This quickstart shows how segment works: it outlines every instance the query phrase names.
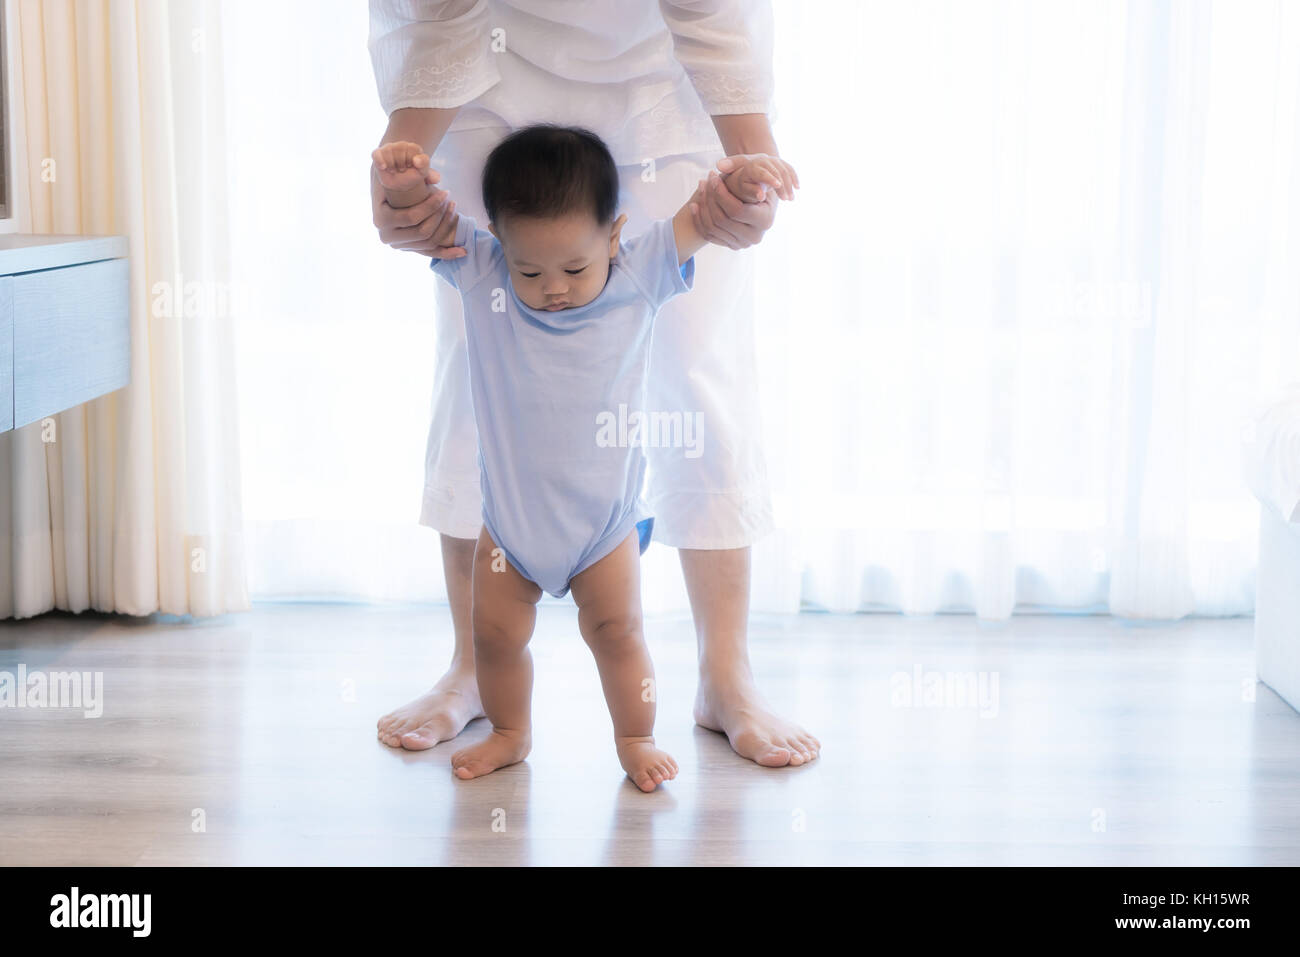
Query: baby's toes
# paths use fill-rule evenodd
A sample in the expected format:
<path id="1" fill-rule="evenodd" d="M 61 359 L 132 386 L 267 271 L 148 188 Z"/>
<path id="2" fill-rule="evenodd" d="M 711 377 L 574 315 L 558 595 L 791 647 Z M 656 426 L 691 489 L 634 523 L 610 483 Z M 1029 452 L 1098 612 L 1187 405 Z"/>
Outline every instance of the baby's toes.
<path id="1" fill-rule="evenodd" d="M 456 776 L 463 778 L 471 778 L 475 776 L 472 766 L 474 762 L 471 756 L 465 751 L 460 751 L 452 755 L 451 762 L 451 766 Z"/>

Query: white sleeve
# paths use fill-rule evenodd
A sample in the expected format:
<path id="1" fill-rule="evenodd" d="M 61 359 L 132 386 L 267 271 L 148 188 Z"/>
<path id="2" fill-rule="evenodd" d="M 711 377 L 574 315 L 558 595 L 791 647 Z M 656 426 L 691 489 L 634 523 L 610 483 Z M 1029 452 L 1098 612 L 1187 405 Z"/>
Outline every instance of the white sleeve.
<path id="1" fill-rule="evenodd" d="M 675 55 L 688 74 L 707 112 L 713 115 L 770 112 L 773 88 L 772 69 L 773 19 L 769 0 L 660 0 L 661 14 L 672 35 Z"/>
<path id="2" fill-rule="evenodd" d="M 491 27 L 488 0 L 369 0 L 369 49 L 381 103 L 388 114 L 399 108 L 454 108 L 469 102 L 500 81 L 494 56 L 489 49 Z"/>

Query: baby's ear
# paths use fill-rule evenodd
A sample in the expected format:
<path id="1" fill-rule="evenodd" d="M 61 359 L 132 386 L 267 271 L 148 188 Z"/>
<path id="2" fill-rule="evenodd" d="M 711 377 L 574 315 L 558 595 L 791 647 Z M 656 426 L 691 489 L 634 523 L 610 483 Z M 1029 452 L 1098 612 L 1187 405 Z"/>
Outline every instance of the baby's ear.
<path id="1" fill-rule="evenodd" d="M 613 259 L 617 256 L 619 246 L 621 231 L 627 220 L 626 214 L 621 214 L 615 221 L 611 228 L 610 247 L 610 258 Z"/>

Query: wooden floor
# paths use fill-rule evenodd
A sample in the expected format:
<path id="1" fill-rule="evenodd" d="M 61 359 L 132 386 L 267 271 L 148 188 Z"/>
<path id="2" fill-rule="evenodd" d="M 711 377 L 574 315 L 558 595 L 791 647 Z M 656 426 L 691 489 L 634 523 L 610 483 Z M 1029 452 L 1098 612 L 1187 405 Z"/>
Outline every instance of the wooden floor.
<path id="1" fill-rule="evenodd" d="M 451 751 L 488 732 L 479 720 L 456 743 L 418 754 L 390 750 L 375 739 L 376 716 L 424 689 L 451 647 L 446 608 L 263 604 L 251 613 L 192 624 L 67 615 L 0 625 L 0 671 L 103 671 L 104 713 L 95 719 L 70 710 L 0 709 L 0 862 L 7 864 L 1124 864 L 1300 865 L 1300 717 L 1253 677 L 1252 622 L 1238 619 L 1136 627 L 1105 618 L 1018 617 L 1005 624 L 982 624 L 969 617 L 826 616 L 756 617 L 751 628 L 755 671 L 772 701 L 823 740 L 822 760 L 799 769 L 763 770 L 734 756 L 723 738 L 692 725 L 693 631 L 686 617 L 647 622 L 660 688 L 658 737 L 682 765 L 677 781 L 644 796 L 620 775 L 593 664 L 578 636 L 572 607 L 544 606 L 536 639 L 535 751 L 526 763 L 473 782 L 458 782 L 448 770 Z M 919 669 L 922 692 L 948 673 L 985 673 L 984 705 L 905 699 Z"/>

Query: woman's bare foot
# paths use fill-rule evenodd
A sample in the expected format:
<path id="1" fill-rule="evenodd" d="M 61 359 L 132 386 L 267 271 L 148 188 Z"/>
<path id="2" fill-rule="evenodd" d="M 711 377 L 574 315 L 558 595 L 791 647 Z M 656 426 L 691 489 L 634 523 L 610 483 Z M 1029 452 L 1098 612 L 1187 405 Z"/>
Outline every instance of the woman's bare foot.
<path id="1" fill-rule="evenodd" d="M 700 726 L 726 735 L 734 751 L 741 756 L 767 767 L 798 766 L 815 760 L 819 756 L 820 742 L 801 727 L 785 720 L 768 710 L 749 676 L 716 676 L 701 672 L 694 710 L 695 721 Z"/>
<path id="2" fill-rule="evenodd" d="M 457 736 L 471 720 L 484 716 L 474 670 L 453 668 L 447 672 L 431 690 L 379 719 L 377 725 L 379 740 L 391 747 L 412 750 L 424 750 Z"/>
<path id="3" fill-rule="evenodd" d="M 650 792 L 665 781 L 676 777 L 678 765 L 670 755 L 655 746 L 653 736 L 616 738 L 616 749 L 621 765 L 635 785 L 644 792 Z"/>
<path id="4" fill-rule="evenodd" d="M 520 762 L 527 756 L 531 748 L 531 734 L 529 730 L 519 731 L 508 731 L 494 728 L 489 736 L 483 741 L 453 754 L 451 764 L 454 774 L 459 778 L 467 780 L 487 774 L 500 768 Z"/>

